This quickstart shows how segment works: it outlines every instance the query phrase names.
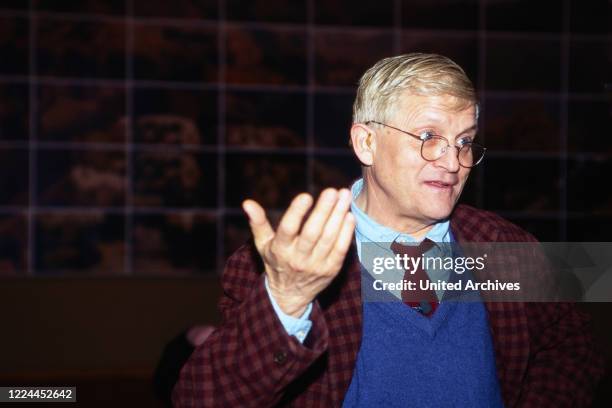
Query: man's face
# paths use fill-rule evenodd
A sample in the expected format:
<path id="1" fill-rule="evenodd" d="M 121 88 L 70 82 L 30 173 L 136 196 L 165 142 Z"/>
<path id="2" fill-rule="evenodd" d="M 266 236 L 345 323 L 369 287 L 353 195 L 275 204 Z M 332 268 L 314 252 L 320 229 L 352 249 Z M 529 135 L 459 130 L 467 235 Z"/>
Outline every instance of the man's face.
<path id="1" fill-rule="evenodd" d="M 461 193 L 471 169 L 460 166 L 457 157 L 457 149 L 450 147 L 440 159 L 433 161 L 426 161 L 421 155 L 421 141 L 388 127 L 376 128 L 376 145 L 373 164 L 370 168 L 369 194 L 375 193 L 377 201 L 384 200 L 384 204 L 378 203 L 389 213 L 386 220 L 404 227 L 425 227 L 449 216 Z M 456 98 L 452 96 L 415 96 L 404 93 L 387 124 L 417 135 L 428 132 L 443 136 L 451 146 L 460 146 L 460 141 L 475 138 L 476 128 L 475 105 L 458 111 L 456 107 Z"/>

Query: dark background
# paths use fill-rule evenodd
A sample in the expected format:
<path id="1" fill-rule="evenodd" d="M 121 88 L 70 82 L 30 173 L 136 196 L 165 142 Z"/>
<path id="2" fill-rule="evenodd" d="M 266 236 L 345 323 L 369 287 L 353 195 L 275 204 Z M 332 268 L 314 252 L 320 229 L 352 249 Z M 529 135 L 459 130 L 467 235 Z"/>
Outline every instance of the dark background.
<path id="1" fill-rule="evenodd" d="M 87 370 L 96 379 L 116 376 L 122 369 L 136 382 L 149 375 L 163 343 L 190 322 L 215 322 L 214 302 L 218 294 L 217 278 L 228 255 L 250 235 L 239 205 L 245 197 L 256 197 L 276 217 L 300 190 L 316 193 L 326 186 L 346 186 L 359 175 L 359 167 L 346 144 L 356 81 L 365 69 L 384 56 L 415 51 L 444 53 L 463 66 L 479 91 L 482 109 L 479 141 L 489 148 L 485 162 L 472 173 L 462 201 L 496 212 L 522 226 L 544 241 L 609 241 L 612 224 L 612 104 L 612 3 L 608 0 L 379 0 L 375 2 L 310 0 L 182 0 L 32 1 L 5 0 L 0 3 L 0 266 L 6 317 L 15 323 L 14 308 L 25 318 L 7 344 L 13 347 L 2 378 L 49 379 L 79 378 Z M 599 329 L 602 343 L 610 347 L 606 318 Z M 91 322 L 108 319 L 110 313 L 119 327 Z M 68 330 L 59 323 L 66 317 L 75 324 Z M 57 312 L 58 325 L 48 323 L 51 314 Z M 132 329 L 127 316 L 138 323 L 138 330 Z"/>

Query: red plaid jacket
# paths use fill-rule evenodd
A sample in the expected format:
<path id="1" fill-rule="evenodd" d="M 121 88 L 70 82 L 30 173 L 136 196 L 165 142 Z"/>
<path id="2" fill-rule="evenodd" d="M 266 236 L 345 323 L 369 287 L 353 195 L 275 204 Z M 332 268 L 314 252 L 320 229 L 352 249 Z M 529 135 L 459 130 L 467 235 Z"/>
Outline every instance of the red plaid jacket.
<path id="1" fill-rule="evenodd" d="M 252 244 L 242 247 L 229 259 L 222 280 L 224 294 L 219 304 L 224 322 L 203 345 L 197 348 L 182 370 L 173 394 L 173 404 L 180 407 L 267 407 L 271 406 L 340 407 L 351 380 L 361 337 L 362 312 L 359 263 L 353 251 L 348 257 L 343 270 L 327 289 L 317 297 L 311 315 L 313 326 L 303 345 L 287 334 L 274 312 L 264 286 L 261 261 Z M 496 355 L 497 371 L 506 407 L 575 407 L 588 406 L 595 386 L 602 373 L 602 362 L 596 354 L 587 319 L 569 303 L 486 303 Z M 457 206 L 451 218 L 451 229 L 458 242 L 521 242 L 536 241 L 531 235 L 494 214 L 465 206 Z"/>

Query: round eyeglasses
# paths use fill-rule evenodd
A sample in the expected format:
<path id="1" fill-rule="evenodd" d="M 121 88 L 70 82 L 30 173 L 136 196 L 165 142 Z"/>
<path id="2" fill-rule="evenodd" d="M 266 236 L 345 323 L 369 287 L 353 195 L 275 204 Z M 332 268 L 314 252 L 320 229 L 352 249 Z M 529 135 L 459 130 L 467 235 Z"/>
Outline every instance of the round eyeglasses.
<path id="1" fill-rule="evenodd" d="M 460 166 L 467 168 L 472 168 L 479 164 L 484 157 L 486 150 L 485 146 L 469 141 L 464 143 L 460 146 L 450 145 L 444 137 L 427 132 L 420 136 L 414 134 L 384 123 L 372 120 L 365 122 L 366 125 L 373 123 L 393 129 L 417 139 L 421 141 L 421 155 L 424 160 L 429 161 L 434 161 L 439 159 L 447 153 L 449 147 L 453 147 L 457 149 L 457 156 Z"/>

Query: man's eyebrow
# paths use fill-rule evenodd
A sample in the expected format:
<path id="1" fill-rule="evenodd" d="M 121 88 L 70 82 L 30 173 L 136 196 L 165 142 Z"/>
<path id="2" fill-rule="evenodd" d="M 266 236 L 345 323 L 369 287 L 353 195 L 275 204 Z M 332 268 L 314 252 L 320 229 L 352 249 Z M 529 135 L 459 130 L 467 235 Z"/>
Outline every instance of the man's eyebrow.
<path id="1" fill-rule="evenodd" d="M 456 137 L 459 137 L 464 134 L 472 131 L 476 131 L 478 127 L 477 124 L 475 124 L 458 133 Z"/>

